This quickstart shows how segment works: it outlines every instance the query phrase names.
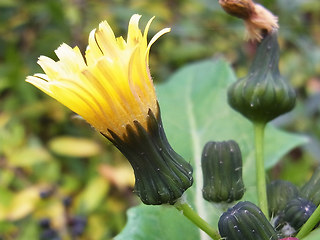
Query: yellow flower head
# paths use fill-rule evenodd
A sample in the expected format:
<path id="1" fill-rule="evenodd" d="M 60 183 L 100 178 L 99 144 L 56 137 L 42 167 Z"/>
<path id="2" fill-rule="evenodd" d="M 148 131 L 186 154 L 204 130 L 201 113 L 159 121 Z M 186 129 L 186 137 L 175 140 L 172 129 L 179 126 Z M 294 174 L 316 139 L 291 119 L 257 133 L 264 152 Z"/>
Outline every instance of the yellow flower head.
<path id="1" fill-rule="evenodd" d="M 150 109 L 156 116 L 159 112 L 155 91 L 148 67 L 150 46 L 161 36 L 171 30 L 166 28 L 157 33 L 148 44 L 147 39 L 148 31 L 153 18 L 149 20 L 143 33 L 141 31 L 138 26 L 141 15 L 134 14 L 130 20 L 128 30 L 127 41 L 120 37 L 116 38 L 109 24 L 105 21 L 101 22 L 98 29 L 93 29 L 89 36 L 89 43 L 85 53 L 85 57 L 83 57 L 78 47 L 72 48 L 66 44 L 62 44 L 55 52 L 59 59 L 57 62 L 45 56 L 40 56 L 38 63 L 46 74 L 36 74 L 33 76 L 28 76 L 26 80 L 63 104 L 82 117 L 99 131 L 109 138 L 113 138 L 108 130 L 110 130 L 121 138 L 125 134 L 127 125 L 133 125 L 134 120 L 138 122 L 145 128 L 147 128 L 147 121 L 146 117 Z"/>
<path id="2" fill-rule="evenodd" d="M 27 77 L 26 81 L 31 83 L 81 116 L 106 137 L 119 149 L 132 165 L 135 175 L 135 192 L 145 204 L 157 205 L 167 203 L 173 204 L 193 183 L 192 172 L 192 166 L 173 150 L 168 142 L 163 128 L 155 91 L 149 71 L 148 66 L 149 51 L 152 44 L 163 34 L 169 32 L 169 27 L 158 32 L 147 44 L 147 34 L 153 18 L 149 20 L 143 34 L 138 26 L 140 15 L 133 15 L 129 23 L 127 41 L 120 37 L 116 39 L 112 30 L 106 21 L 100 23 L 99 28 L 90 33 L 88 45 L 84 59 L 78 47 L 72 48 L 64 43 L 55 51 L 60 61 L 56 61 L 42 55 L 38 62 L 46 74 L 37 74 Z"/>

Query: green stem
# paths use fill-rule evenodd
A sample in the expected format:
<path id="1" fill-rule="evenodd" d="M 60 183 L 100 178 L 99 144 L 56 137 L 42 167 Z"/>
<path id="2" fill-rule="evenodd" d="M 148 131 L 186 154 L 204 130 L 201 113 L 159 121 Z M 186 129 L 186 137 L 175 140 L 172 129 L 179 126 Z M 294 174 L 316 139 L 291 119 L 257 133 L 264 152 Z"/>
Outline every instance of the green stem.
<path id="1" fill-rule="evenodd" d="M 313 229 L 318 222 L 319 224 L 320 216 L 320 204 L 317 208 L 307 221 L 302 227 L 298 234 L 297 233 L 296 238 L 301 239 L 308 235 Z"/>
<path id="2" fill-rule="evenodd" d="M 255 146 L 256 166 L 256 182 L 257 186 L 258 202 L 260 208 L 267 218 L 268 219 L 269 219 L 267 195 L 266 190 L 266 180 L 264 162 L 264 137 L 265 123 L 254 123 Z"/>
<path id="3" fill-rule="evenodd" d="M 182 212 L 185 217 L 186 217 L 194 224 L 206 233 L 213 239 L 215 240 L 219 240 L 221 238 L 218 232 L 214 229 L 203 219 L 190 207 L 188 203 L 187 203 L 183 200 L 179 199 L 175 204 L 176 209 Z"/>

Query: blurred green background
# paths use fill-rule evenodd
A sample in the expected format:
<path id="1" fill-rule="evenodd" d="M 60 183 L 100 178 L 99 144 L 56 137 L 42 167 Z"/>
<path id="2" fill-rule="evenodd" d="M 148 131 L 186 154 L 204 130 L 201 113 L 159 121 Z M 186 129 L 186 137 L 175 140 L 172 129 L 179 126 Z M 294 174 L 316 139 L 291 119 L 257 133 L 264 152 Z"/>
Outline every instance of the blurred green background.
<path id="1" fill-rule="evenodd" d="M 1 240 L 20 239 L 58 239 L 58 235 L 64 239 L 110 239 L 121 231 L 126 221 L 125 211 L 128 207 L 138 204 L 139 200 L 132 194 L 133 178 L 130 167 L 120 154 L 104 138 L 62 105 L 24 81 L 27 76 L 43 70 L 35 63 L 41 54 L 56 59 L 54 51 L 63 41 L 72 46 L 78 45 L 84 53 L 89 32 L 103 20 L 107 20 L 118 36 L 126 34 L 129 18 L 135 13 L 142 14 L 141 29 L 152 16 L 156 16 L 150 31 L 150 37 L 166 26 L 173 30 L 158 40 L 151 49 L 150 66 L 155 83 L 165 81 L 172 72 L 185 64 L 201 59 L 215 57 L 222 57 L 228 60 L 240 78 L 245 75 L 254 53 L 254 44 L 244 42 L 244 27 L 242 21 L 228 15 L 221 10 L 217 0 L 116 0 L 112 1 L 84 0 L 0 0 L 0 7 L 0 236 Z M 301 186 L 310 175 L 314 166 L 320 162 L 320 0 L 260 0 L 259 2 L 279 16 L 281 56 L 280 68 L 282 73 L 296 88 L 298 95 L 298 104 L 293 112 L 277 120 L 272 123 L 290 131 L 308 135 L 310 139 L 308 145 L 293 150 L 273 169 L 269 171 L 270 178 L 283 178 Z"/>

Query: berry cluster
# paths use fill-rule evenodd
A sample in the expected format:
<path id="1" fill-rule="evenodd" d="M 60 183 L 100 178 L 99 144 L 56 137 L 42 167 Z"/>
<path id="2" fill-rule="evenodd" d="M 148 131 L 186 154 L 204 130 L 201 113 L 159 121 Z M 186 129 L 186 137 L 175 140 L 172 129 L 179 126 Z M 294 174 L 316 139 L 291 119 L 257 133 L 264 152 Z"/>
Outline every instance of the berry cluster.
<path id="1" fill-rule="evenodd" d="M 64 207 L 64 216 L 66 224 L 65 229 L 66 229 L 70 239 L 81 236 L 84 232 L 87 225 L 87 220 L 85 216 L 76 215 L 72 215 L 70 211 L 70 208 L 72 204 L 72 198 L 70 197 L 65 197 L 62 199 L 62 203 Z M 61 240 L 62 238 L 60 232 L 59 234 L 59 229 L 56 229 L 52 227 L 51 220 L 48 218 L 44 218 L 39 221 L 40 233 L 39 239 L 42 240 Z M 40 192 L 40 196 L 42 199 L 46 199 L 52 196 L 54 192 L 54 190 L 49 189 L 51 190 L 45 190 Z"/>
<path id="2" fill-rule="evenodd" d="M 46 218 L 44 218 L 39 221 L 39 227 L 41 228 L 40 235 L 39 239 L 42 240 L 61 240 L 57 231 L 51 227 L 51 223 L 50 219 Z"/>

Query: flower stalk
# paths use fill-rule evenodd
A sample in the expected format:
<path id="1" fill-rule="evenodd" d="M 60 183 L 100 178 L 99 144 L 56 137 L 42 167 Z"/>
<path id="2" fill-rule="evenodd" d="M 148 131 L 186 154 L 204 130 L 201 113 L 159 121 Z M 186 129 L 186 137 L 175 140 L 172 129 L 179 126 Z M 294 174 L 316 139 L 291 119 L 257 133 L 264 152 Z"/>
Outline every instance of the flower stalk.
<path id="1" fill-rule="evenodd" d="M 268 207 L 268 202 L 266 189 L 266 180 L 264 164 L 264 137 L 265 125 L 267 124 L 261 123 L 256 123 L 258 122 L 254 123 L 255 146 L 256 170 L 256 180 L 257 188 L 258 204 L 260 208 L 267 218 L 268 218 L 269 214 Z"/>
<path id="2" fill-rule="evenodd" d="M 183 215 L 187 218 L 194 224 L 199 228 L 209 235 L 213 240 L 218 240 L 221 238 L 218 232 L 214 229 L 203 219 L 192 209 L 190 205 L 180 198 L 175 204 L 176 209 L 182 212 Z"/>

